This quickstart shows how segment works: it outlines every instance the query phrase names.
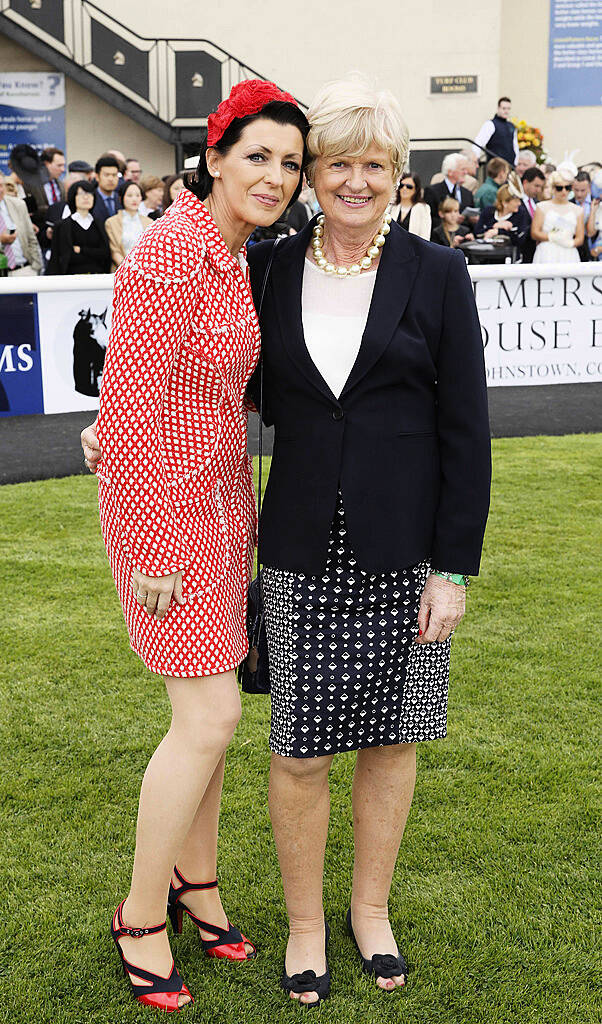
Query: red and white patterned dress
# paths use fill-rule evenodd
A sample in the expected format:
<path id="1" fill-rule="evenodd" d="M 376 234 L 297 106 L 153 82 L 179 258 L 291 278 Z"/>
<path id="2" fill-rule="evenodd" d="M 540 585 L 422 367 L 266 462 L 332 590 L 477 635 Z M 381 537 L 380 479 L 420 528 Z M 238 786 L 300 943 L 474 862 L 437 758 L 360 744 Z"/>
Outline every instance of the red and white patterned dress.
<path id="1" fill-rule="evenodd" d="M 103 454 L 98 473 L 101 528 L 133 649 L 151 671 L 175 677 L 207 676 L 235 668 L 247 654 L 245 619 L 247 591 L 256 539 L 256 516 L 251 461 L 247 454 L 247 413 L 243 403 L 245 389 L 260 352 L 260 336 L 243 253 L 240 261 L 230 253 L 205 205 L 185 188 L 167 212 L 147 230 L 116 272 L 112 328 L 103 375 L 97 431 Z M 163 620 L 147 614 L 132 596 L 132 567 L 152 577 L 183 570 L 183 607 L 173 601 Z"/>

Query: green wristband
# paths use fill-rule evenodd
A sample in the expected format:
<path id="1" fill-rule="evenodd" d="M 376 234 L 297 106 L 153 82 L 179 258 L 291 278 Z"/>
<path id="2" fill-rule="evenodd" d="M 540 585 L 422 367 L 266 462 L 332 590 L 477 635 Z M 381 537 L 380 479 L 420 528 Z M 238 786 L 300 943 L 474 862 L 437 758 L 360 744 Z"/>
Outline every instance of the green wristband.
<path id="1" fill-rule="evenodd" d="M 469 584 L 469 577 L 459 573 L 452 573 L 433 569 L 432 574 L 436 575 L 458 585 L 467 587 Z"/>

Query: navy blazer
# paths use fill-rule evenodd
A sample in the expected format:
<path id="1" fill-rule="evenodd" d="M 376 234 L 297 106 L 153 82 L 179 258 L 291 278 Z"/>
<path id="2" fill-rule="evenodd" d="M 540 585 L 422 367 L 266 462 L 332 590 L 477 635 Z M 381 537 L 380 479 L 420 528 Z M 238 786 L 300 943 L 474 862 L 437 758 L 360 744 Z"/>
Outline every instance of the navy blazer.
<path id="1" fill-rule="evenodd" d="M 95 200 L 91 212 L 95 220 L 104 225 L 105 220 L 112 216 L 103 197 L 97 189 L 95 196 Z M 122 209 L 122 205 L 120 197 L 116 189 L 113 194 L 115 209 L 115 213 Z"/>
<path id="2" fill-rule="evenodd" d="M 490 443 L 482 337 L 471 284 L 463 255 L 410 234 L 394 223 L 381 254 L 371 305 L 358 356 L 339 398 L 335 397 L 312 361 L 304 341 L 301 300 L 305 254 L 314 220 L 298 234 L 281 240 L 275 253 L 261 313 L 265 424 L 275 426 L 273 459 L 262 509 L 258 554 L 263 565 L 314 575 L 324 571 L 338 488 L 342 493 L 350 542 L 360 569 L 373 573 L 409 567 L 427 558 L 440 570 L 477 574 L 489 503 Z M 249 249 L 251 281 L 258 309 L 271 240 Z M 250 382 L 249 393 L 258 407 L 258 370 Z"/>
<path id="3" fill-rule="evenodd" d="M 523 244 L 524 240 L 530 229 L 531 221 L 527 210 L 522 202 L 519 210 L 504 218 L 513 225 L 512 230 L 501 229 L 500 233 L 504 235 L 516 245 L 520 248 Z M 495 225 L 497 208 L 493 205 L 485 207 L 481 212 L 475 231 L 475 236 L 482 236 L 487 231 Z"/>

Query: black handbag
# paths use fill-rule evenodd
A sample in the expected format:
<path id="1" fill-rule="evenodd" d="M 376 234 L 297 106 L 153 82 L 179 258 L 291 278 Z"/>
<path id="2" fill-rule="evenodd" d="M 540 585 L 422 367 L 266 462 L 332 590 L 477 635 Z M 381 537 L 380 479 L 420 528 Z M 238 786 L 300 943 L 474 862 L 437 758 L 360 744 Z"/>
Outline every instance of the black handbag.
<path id="1" fill-rule="evenodd" d="M 261 564 L 257 561 L 257 576 L 251 583 L 248 590 L 246 625 L 249 644 L 249 650 L 246 660 L 238 667 L 238 679 L 244 692 L 254 694 L 268 694 L 270 690 L 269 659 L 265 621 Z M 259 439 L 258 506 L 258 523 L 261 513 L 262 491 L 263 442 L 263 357 L 260 355 L 259 372 Z M 266 288 L 276 248 L 280 239 L 278 237 L 273 245 L 266 268 L 262 286 L 258 314 L 260 318 Z"/>

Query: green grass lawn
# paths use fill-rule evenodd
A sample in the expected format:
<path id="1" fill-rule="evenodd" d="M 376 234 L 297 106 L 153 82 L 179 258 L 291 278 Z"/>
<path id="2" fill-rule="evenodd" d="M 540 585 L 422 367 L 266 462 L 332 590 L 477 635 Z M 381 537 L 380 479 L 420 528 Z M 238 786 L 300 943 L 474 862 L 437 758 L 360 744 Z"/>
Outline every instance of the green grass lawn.
<path id="1" fill-rule="evenodd" d="M 354 755 L 339 755 L 332 769 L 332 819 L 326 866 L 326 908 L 332 929 L 330 960 L 334 994 L 317 1012 L 325 1022 L 406 1022 L 410 1024 L 583 1024 L 600 1020 L 599 961 L 594 937 L 597 883 L 595 828 L 600 792 L 596 763 L 600 665 L 599 508 L 596 501 L 602 463 L 600 436 L 497 440 L 494 444 L 494 492 L 481 576 L 470 588 L 469 611 L 454 641 L 448 739 L 420 747 L 418 783 L 393 885 L 390 912 L 412 972 L 406 992 L 388 996 L 359 974 L 356 956 L 342 929 L 352 870 L 351 780 Z M 147 760 L 169 723 L 168 703 L 161 682 L 147 672 L 130 649 L 99 533 L 94 479 L 76 478 L 0 487 L 3 579 L 0 780 L 1 793 L 0 878 L 4 909 L 0 919 L 0 1020 L 17 1024 L 123 1024 L 160 1018 L 133 1002 L 108 933 L 109 917 L 129 884 L 139 786 Z M 283 898 L 266 805 L 268 699 L 246 697 L 243 717 L 229 753 L 221 825 L 220 886 L 229 915 L 259 944 L 259 959 L 240 966 L 203 959 L 191 924 L 173 944 L 176 961 L 197 1002 L 184 1019 L 217 1024 L 277 1024 L 306 1011 L 289 1004 L 278 986 L 286 934 Z"/>

